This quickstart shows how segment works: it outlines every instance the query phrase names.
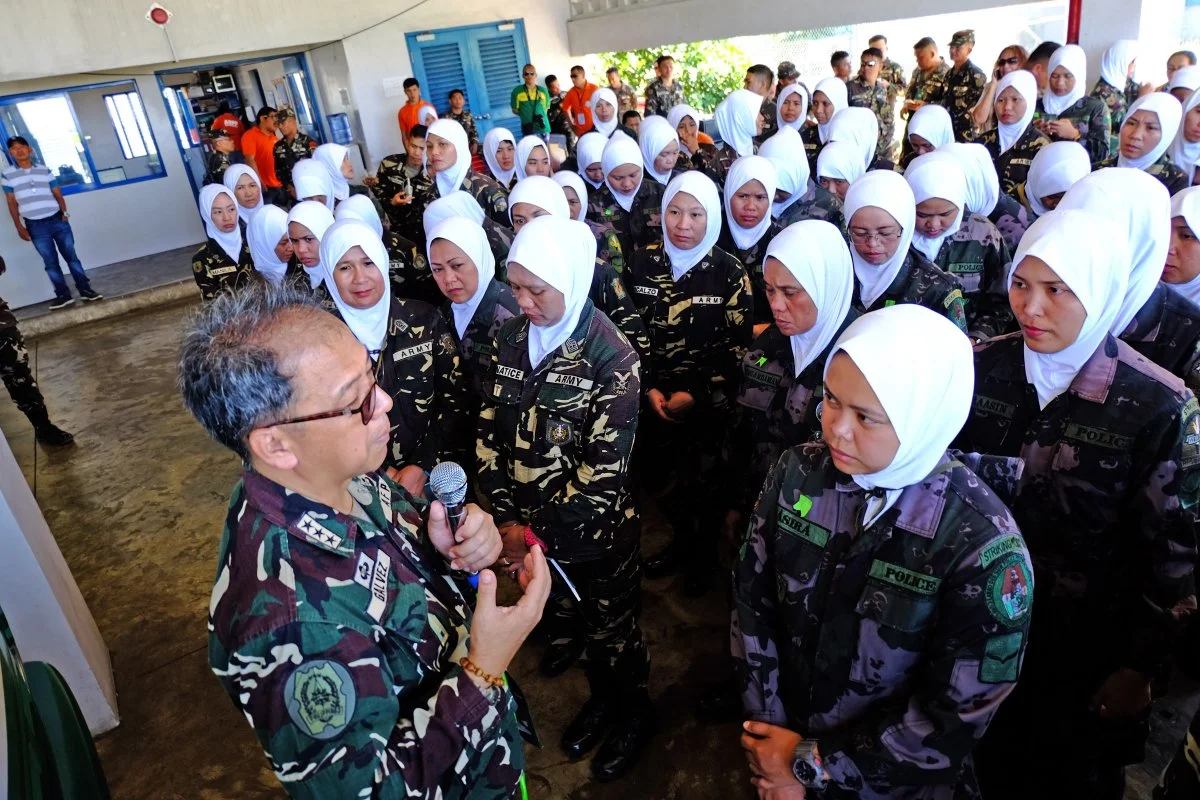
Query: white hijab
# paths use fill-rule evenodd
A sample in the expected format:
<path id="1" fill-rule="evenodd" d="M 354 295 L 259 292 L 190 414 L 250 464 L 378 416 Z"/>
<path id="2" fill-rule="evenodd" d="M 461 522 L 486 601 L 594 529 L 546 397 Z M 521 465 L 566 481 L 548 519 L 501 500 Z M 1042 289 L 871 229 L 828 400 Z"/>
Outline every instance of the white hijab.
<path id="1" fill-rule="evenodd" d="M 609 139 L 604 149 L 601 162 L 606 184 L 619 205 L 627 212 L 631 209 L 633 201 L 645 178 L 645 171 L 640 149 L 636 141 L 623 135 Z M 609 174 L 615 169 L 625 164 L 637 165 L 641 170 L 641 174 L 633 191 L 627 194 L 619 192 L 608 182 Z"/>
<path id="2" fill-rule="evenodd" d="M 1026 102 L 1026 111 L 1017 123 L 1002 123 L 997 112 L 996 116 L 999 145 L 1001 154 L 1010 149 L 1025 132 L 1035 116 L 1038 97 L 1037 88 L 1037 80 L 1033 74 L 1025 70 L 1016 70 L 1003 76 L 997 85 L 995 97 L 998 103 L 1001 92 L 1010 87 L 1019 93 Z M 1049 90 L 1046 94 L 1046 99 L 1051 98 L 1052 94 Z M 1079 81 L 1077 88 L 1083 84 Z"/>
<path id="3" fill-rule="evenodd" d="M 665 190 L 661 206 L 662 218 L 664 222 L 664 247 L 670 260 L 673 280 L 679 281 L 712 250 L 721 233 L 721 203 L 716 184 L 702 172 L 693 170 L 682 173 L 674 178 Z M 690 194 L 704 207 L 707 216 L 705 234 L 696 246 L 685 250 L 673 244 L 666 230 L 667 210 L 671 200 L 680 192 Z"/>
<path id="4" fill-rule="evenodd" d="M 460 248 L 475 265 L 478 279 L 475 293 L 465 303 L 452 303 L 451 308 L 456 332 L 461 340 L 495 276 L 495 259 L 482 228 L 465 217 L 453 216 L 440 222 L 428 233 L 427 256 L 432 264 L 431 247 L 436 239 L 444 239 L 453 243 Z"/>
<path id="5" fill-rule="evenodd" d="M 1031 255 L 1045 262 L 1080 300 L 1087 314 L 1075 341 L 1056 354 L 1040 354 L 1024 346 L 1024 361 L 1027 380 L 1036 388 L 1040 405 L 1043 409 L 1056 397 L 1066 391 L 1082 367 L 1093 355 L 1113 329 L 1126 288 L 1126 248 L 1120 237 L 1111 235 L 1108 221 L 1088 211 L 1064 208 L 1060 206 L 1035 221 L 1024 234 L 1013 260 L 1007 283 L 1010 287 L 1013 274 L 1024 258 Z"/>
<path id="6" fill-rule="evenodd" d="M 340 144 L 330 143 L 318 146 L 313 152 L 312 160 L 324 166 L 330 176 L 333 188 L 333 195 L 336 200 L 343 200 L 347 198 L 350 192 L 348 179 L 343 175 L 341 169 L 348 152 L 346 147 Z"/>
<path id="7" fill-rule="evenodd" d="M 868 170 L 874 161 L 880 133 L 878 117 L 869 109 L 858 107 L 849 107 L 837 112 L 829 123 L 829 142 L 846 142 L 859 150 L 864 170 Z"/>
<path id="8" fill-rule="evenodd" d="M 1116 41 L 1107 49 L 1102 57 L 1100 70 L 1102 79 L 1111 86 L 1123 92 L 1127 82 L 1129 66 L 1136 56 L 1137 41 L 1128 39 L 1122 39 Z"/>
<path id="9" fill-rule="evenodd" d="M 1182 217 L 1195 236 L 1200 233 L 1200 186 L 1190 186 L 1171 197 L 1171 218 Z M 1189 300 L 1193 303 L 1200 304 L 1200 274 L 1184 284 L 1166 284 L 1170 288 Z"/>
<path id="10" fill-rule="evenodd" d="M 517 144 L 516 149 L 515 168 L 518 180 L 522 180 L 527 177 L 526 166 L 526 162 L 534 150 L 540 147 L 546 152 L 547 158 L 549 158 L 549 153 L 546 143 L 539 137 L 534 135 L 530 135 L 522 138 Z"/>
<path id="11" fill-rule="evenodd" d="M 1047 75 L 1052 74 L 1060 65 L 1075 77 L 1074 87 L 1068 94 L 1060 96 L 1055 94 L 1052 88 L 1048 87 L 1043 97 L 1043 106 L 1049 116 L 1056 117 L 1070 108 L 1087 94 L 1086 75 L 1087 60 L 1085 51 L 1079 46 L 1069 44 L 1058 48 L 1050 57 L 1047 68 Z M 1116 87 L 1124 90 L 1124 81 Z"/>
<path id="12" fill-rule="evenodd" d="M 218 244 L 221 248 L 234 263 L 239 263 L 243 242 L 243 236 L 240 223 L 241 215 L 236 199 L 232 191 L 221 184 L 210 184 L 202 187 L 198 200 L 198 210 L 205 224 L 207 236 Z M 233 202 L 239 224 L 235 224 L 234 228 L 226 233 L 220 231 L 212 219 L 212 208 L 217 198 L 221 194 L 228 196 Z"/>
<path id="13" fill-rule="evenodd" d="M 774 258 L 782 264 L 810 296 L 817 310 L 817 321 L 809 331 L 789 337 L 794 360 L 794 375 L 799 376 L 830 344 L 848 313 L 852 301 L 854 273 L 849 251 L 844 238 L 836 226 L 820 220 L 803 220 L 789 226 L 773 239 L 766 252 L 764 260 Z"/>
<path id="14" fill-rule="evenodd" d="M 234 164 L 227 168 L 223 178 L 223 184 L 236 196 L 236 189 L 237 183 L 243 175 L 249 175 L 259 187 L 259 198 L 257 204 L 253 207 L 243 207 L 238 200 L 239 208 L 239 214 L 249 222 L 265 205 L 263 197 L 263 185 L 256 171 L 244 164 Z"/>
<path id="15" fill-rule="evenodd" d="M 515 185 L 509 196 L 508 203 L 509 218 L 511 223 L 513 208 L 520 203 L 532 205 L 543 210 L 552 216 L 564 219 L 570 219 L 570 212 L 565 195 L 560 186 L 552 179 L 544 176 L 534 175 L 523 178 Z"/>
<path id="16" fill-rule="evenodd" d="M 469 220 L 477 226 L 482 226 L 485 218 L 483 210 L 471 195 L 462 189 L 435 200 L 429 204 L 423 214 L 423 227 L 427 240 L 432 231 L 443 221 L 455 217 L 461 217 Z"/>
<path id="17" fill-rule="evenodd" d="M 433 106 L 424 103 L 418 110 L 418 124 L 428 126 L 440 118 Z"/>
<path id="18" fill-rule="evenodd" d="M 1028 171 L 1025 194 L 1033 211 L 1040 217 L 1049 211 L 1043 204 L 1040 198 L 1064 192 L 1091 172 L 1091 160 L 1086 150 L 1079 142 L 1067 141 L 1056 141 L 1041 148 L 1032 160 Z"/>
<path id="19" fill-rule="evenodd" d="M 275 253 L 275 249 L 280 240 L 287 234 L 288 213 L 275 205 L 265 205 L 250 220 L 247 226 L 247 240 L 255 268 L 271 284 L 277 287 L 281 285 L 287 269 L 287 262 L 281 261 Z"/>
<path id="20" fill-rule="evenodd" d="M 440 196 L 445 196 L 460 189 L 470 169 L 471 160 L 468 137 L 461 124 L 451 119 L 439 119 L 427 128 L 427 136 L 435 135 L 450 142 L 456 150 L 456 160 L 452 167 L 437 174 L 435 178 Z M 518 157 L 517 164 L 518 170 L 522 161 Z M 428 148 L 425 159 L 428 164 Z"/>
<path id="21" fill-rule="evenodd" d="M 673 167 L 665 172 L 659 172 L 655 166 L 655 159 L 673 142 L 679 144 L 678 134 L 666 118 L 656 115 L 652 115 L 642 121 L 639 131 L 638 143 L 641 150 L 645 171 L 659 183 L 665 186 L 671 178 Z"/>
<path id="22" fill-rule="evenodd" d="M 915 202 L 913 192 L 903 177 L 892 171 L 872 170 L 850 185 L 844 203 L 844 216 L 848 229 L 852 224 L 854 213 L 865 207 L 876 207 L 888 213 L 902 229 L 894 255 L 886 262 L 878 266 L 871 264 L 861 257 L 852 245 L 851 252 L 855 275 L 861 285 L 861 298 L 864 308 L 869 310 L 897 277 L 908 255 L 915 225 Z"/>
<path id="23" fill-rule="evenodd" d="M 739 158 L 731 166 L 724 184 L 724 208 L 728 225 L 733 240 L 738 250 L 746 250 L 759 242 L 772 223 L 770 207 L 759 223 L 752 228 L 744 228 L 735 220 L 731 207 L 732 199 L 741 188 L 750 181 L 758 181 L 764 188 L 769 202 L 773 202 L 778 181 L 775 168 L 771 161 L 764 157 L 751 155 Z"/>
<path id="24" fill-rule="evenodd" d="M 969 416 L 974 392 L 974 359 L 970 341 L 944 316 L 916 304 L 899 304 L 867 314 L 852 322 L 837 341 L 826 362 L 825 375 L 839 351 L 848 354 L 873 390 L 894 428 L 900 446 L 890 464 L 878 472 L 851 476 L 854 482 L 866 491 L 885 489 L 884 498 L 869 497 L 864 514 L 864 527 L 868 527 L 897 502 L 904 489 L 925 479 L 934 470 Z"/>
<path id="25" fill-rule="evenodd" d="M 808 98 L 803 86 L 799 84 L 792 84 L 783 88 L 777 99 L 776 114 L 777 129 L 790 128 L 799 133 L 806 119 L 808 111 Z M 791 122 L 784 121 L 781 114 L 781 109 L 786 99 L 793 94 L 799 95 L 801 102 L 801 112 L 795 121 Z"/>
<path id="26" fill-rule="evenodd" d="M 723 142 L 739 156 L 754 155 L 754 138 L 758 135 L 757 120 L 763 101 L 761 96 L 747 89 L 737 89 L 730 93 L 717 107 L 714 113 L 714 119 Z"/>
<path id="27" fill-rule="evenodd" d="M 389 257 L 380 238 L 370 226 L 356 219 L 338 221 L 328 229 L 321 241 L 321 263 L 320 270 L 329 293 L 344 321 L 357 338 L 367 349 L 373 358 L 377 358 L 386 339 L 391 305 L 391 289 L 388 273 Z M 369 308 L 361 309 L 353 307 L 342 298 L 334 279 L 334 272 L 340 259 L 351 249 L 356 246 L 361 248 L 380 273 L 383 289 L 382 297 Z"/>
<path id="28" fill-rule="evenodd" d="M 1190 186 L 1193 180 L 1197 163 L 1200 162 L 1200 141 L 1190 143 L 1185 136 L 1185 120 L 1188 113 L 1200 104 L 1200 90 L 1193 91 L 1183 105 L 1181 111 L 1181 122 L 1177 133 L 1171 145 L 1170 152 L 1171 160 L 1185 172 Z"/>
<path id="29" fill-rule="evenodd" d="M 954 156 L 963 170 L 967 184 L 967 208 L 972 213 L 987 217 L 991 215 L 999 201 L 1000 191 L 998 175 L 993 161 L 985 146 L 975 143 L 962 143 L 952 142 L 938 149 Z"/>
<path id="30" fill-rule="evenodd" d="M 303 201 L 307 198 L 321 196 L 325 198 L 324 205 L 332 213 L 335 203 L 333 183 L 325 166 L 311 158 L 300 160 L 294 165 L 292 175 L 292 182 L 296 192 L 297 199 Z"/>
<path id="31" fill-rule="evenodd" d="M 843 180 L 852 183 L 864 174 L 866 170 L 862 163 L 861 153 L 858 148 L 847 142 L 838 142 L 834 141 L 825 145 L 818 154 L 816 178 L 818 182 L 822 178 L 833 178 Z"/>
<path id="32" fill-rule="evenodd" d="M 302 201 L 291 209 L 287 218 L 288 223 L 296 222 L 309 230 L 320 243 L 327 231 L 335 222 L 333 215 L 326 206 L 314 201 Z M 321 267 L 319 263 L 316 267 L 303 267 L 315 289 L 322 279 Z"/>
<path id="33" fill-rule="evenodd" d="M 1181 67 L 1173 74 L 1171 79 L 1168 83 L 1166 89 L 1168 93 L 1178 88 L 1185 88 L 1191 93 L 1200 88 L 1200 66 L 1196 65 Z"/>
<path id="34" fill-rule="evenodd" d="M 834 117 L 842 110 L 848 107 L 848 91 L 847 84 L 838 77 L 830 77 L 822 80 L 817 83 L 813 91 L 814 99 L 817 92 L 823 93 L 835 109 L 828 123 L 818 124 L 819 139 L 823 144 L 829 141 L 829 128 Z"/>
<path id="35" fill-rule="evenodd" d="M 1123 243 L 1123 258 L 1119 263 L 1124 272 L 1125 294 L 1110 330 L 1117 337 L 1123 333 L 1149 298 L 1160 279 L 1170 240 L 1170 196 L 1162 183 L 1148 173 L 1138 170 L 1117 167 L 1101 169 L 1086 176 L 1069 189 L 1059 205 L 1059 209 L 1081 209 L 1092 213 L 1107 223 L 1105 230 L 1106 241 L 1116 245 Z"/>
<path id="36" fill-rule="evenodd" d="M 382 239 L 384 232 L 382 222 L 370 198 L 364 195 L 353 195 L 338 204 L 335 214 L 335 221 L 355 220 L 366 224 L 374 230 L 377 236 Z"/>
<path id="37" fill-rule="evenodd" d="M 535 371 L 546 357 L 559 348 L 571 335 L 577 326 L 588 299 L 597 249 L 595 238 L 587 224 L 560 217 L 539 217 L 528 223 L 516 234 L 509 254 L 508 265 L 517 263 L 563 294 L 565 303 L 563 315 L 558 322 L 545 326 L 530 324 L 528 338 L 528 350 L 531 366 Z"/>
<path id="38" fill-rule="evenodd" d="M 670 109 L 667 116 L 667 119 L 673 129 L 677 131 L 679 126 L 685 117 L 691 117 L 699 129 L 701 118 L 694 108 L 686 104 L 677 104 Z M 681 149 L 688 152 L 681 141 Z M 688 155 L 695 155 L 689 152 Z"/>
<path id="39" fill-rule="evenodd" d="M 589 197 L 585 180 L 578 173 L 562 170 L 557 172 L 552 176 L 552 180 L 563 190 L 564 200 L 566 199 L 565 190 L 570 187 L 575 193 L 579 201 L 580 209 L 577 216 L 572 217 L 577 221 L 584 223 L 588 207 Z"/>
<path id="40" fill-rule="evenodd" d="M 608 139 L 600 133 L 590 132 L 583 135 L 578 141 L 576 150 L 577 170 L 580 177 L 594 189 L 599 189 L 603 182 L 593 182 L 586 174 L 586 169 L 592 164 L 601 162 Z"/>
<path id="41" fill-rule="evenodd" d="M 615 94 L 610 87 L 602 87 L 594 92 L 589 102 L 592 109 L 593 124 L 597 133 L 607 139 L 620 124 L 620 110 L 619 103 Z M 596 104 L 602 100 L 613 106 L 614 113 L 610 121 L 606 123 L 601 121 L 596 113 Z"/>
<path id="42" fill-rule="evenodd" d="M 1182 106 L 1173 96 L 1163 92 L 1155 92 L 1139 98 L 1129 107 L 1125 119 L 1130 120 L 1137 111 L 1152 112 L 1157 115 L 1161 130 L 1161 138 L 1158 144 L 1143 156 L 1135 159 L 1129 159 L 1118 153 L 1117 166 L 1143 170 L 1155 163 L 1167 152 L 1178 132 L 1182 118 Z"/>
<path id="43" fill-rule="evenodd" d="M 914 134 L 919 136 L 928 142 L 936 149 L 954 141 L 952 120 L 947 110 L 939 105 L 923 105 L 911 116 L 908 126 L 908 133 L 910 137 Z"/>
<path id="44" fill-rule="evenodd" d="M 954 204 L 958 210 L 952 224 L 935 237 L 926 237 L 914 226 L 912 245 L 932 262 L 936 262 L 937 256 L 944 242 L 961 228 L 966 203 L 966 178 L 957 160 L 943 154 L 927 153 L 913 160 L 903 175 L 913 192 L 915 205 L 935 197 Z"/>
<path id="45" fill-rule="evenodd" d="M 768 159 L 776 169 L 777 188 L 789 194 L 788 198 L 781 202 L 773 200 L 771 215 L 776 218 L 783 214 L 790 206 L 802 198 L 808 190 L 810 168 L 800 136 L 794 129 L 787 127 L 780 129 L 763 143 L 759 150 L 759 155 Z"/>
<path id="46" fill-rule="evenodd" d="M 485 160 L 493 176 L 506 191 L 516 171 L 516 164 L 512 169 L 506 170 L 501 169 L 497 157 L 497 150 L 501 143 L 505 141 L 512 143 L 515 150 L 515 139 L 511 131 L 499 126 L 493 128 L 485 135 L 482 148 Z"/>

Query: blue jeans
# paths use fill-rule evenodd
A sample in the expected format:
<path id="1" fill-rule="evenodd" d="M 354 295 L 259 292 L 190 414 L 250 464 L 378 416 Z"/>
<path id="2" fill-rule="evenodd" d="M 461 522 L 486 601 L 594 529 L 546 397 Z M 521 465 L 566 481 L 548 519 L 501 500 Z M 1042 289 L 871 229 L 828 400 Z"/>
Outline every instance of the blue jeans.
<path id="1" fill-rule="evenodd" d="M 25 219 L 25 225 L 31 237 L 33 245 L 43 259 L 46 272 L 52 283 L 57 298 L 66 298 L 71 296 L 66 280 L 58 259 L 58 252 L 66 260 L 77 291 L 82 292 L 91 290 L 89 281 L 76 253 L 73 234 L 69 222 L 62 218 L 61 214 L 56 214 L 52 217 L 36 220 Z"/>

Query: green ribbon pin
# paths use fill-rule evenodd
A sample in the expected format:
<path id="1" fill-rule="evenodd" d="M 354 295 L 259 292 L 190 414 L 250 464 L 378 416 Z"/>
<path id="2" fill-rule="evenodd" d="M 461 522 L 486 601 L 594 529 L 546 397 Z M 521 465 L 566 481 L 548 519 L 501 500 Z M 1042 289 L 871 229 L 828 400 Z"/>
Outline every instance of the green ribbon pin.
<path id="1" fill-rule="evenodd" d="M 794 510 L 798 511 L 802 518 L 806 516 L 812 508 L 813 502 L 808 496 L 802 495 L 800 497 L 793 505 Z"/>

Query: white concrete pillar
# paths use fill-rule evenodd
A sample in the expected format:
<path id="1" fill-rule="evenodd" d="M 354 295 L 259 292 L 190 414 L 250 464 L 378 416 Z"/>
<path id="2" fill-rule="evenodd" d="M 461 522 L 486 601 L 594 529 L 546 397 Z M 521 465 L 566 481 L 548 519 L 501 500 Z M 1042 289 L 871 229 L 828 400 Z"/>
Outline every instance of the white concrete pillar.
<path id="1" fill-rule="evenodd" d="M 5 438 L 0 435 L 0 553 L 0 606 L 6 615 L 23 661 L 45 661 L 60 670 L 73 693 L 94 736 L 116 727 L 119 722 L 115 686 L 107 648 Z"/>
<path id="2" fill-rule="evenodd" d="M 1179 48 L 1185 0 L 1082 0 L 1079 43 L 1088 54 L 1088 92 L 1100 77 L 1101 58 L 1109 46 L 1118 39 L 1134 39 L 1139 42 L 1136 78 L 1139 82 L 1150 81 L 1157 86 L 1165 82 L 1165 63 L 1170 54 Z"/>

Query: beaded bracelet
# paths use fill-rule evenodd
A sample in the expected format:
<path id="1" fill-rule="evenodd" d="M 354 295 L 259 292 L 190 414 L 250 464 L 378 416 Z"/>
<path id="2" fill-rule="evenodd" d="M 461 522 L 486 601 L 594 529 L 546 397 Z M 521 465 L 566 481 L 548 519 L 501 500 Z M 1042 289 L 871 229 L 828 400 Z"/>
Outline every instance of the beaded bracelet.
<path id="1" fill-rule="evenodd" d="M 501 689 L 506 685 L 503 677 L 498 678 L 484 672 L 466 657 L 462 657 L 459 661 L 460 667 L 465 671 L 476 676 L 493 686 Z"/>

